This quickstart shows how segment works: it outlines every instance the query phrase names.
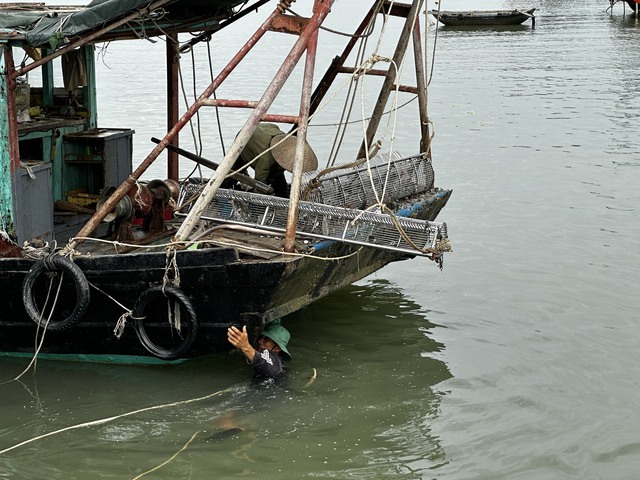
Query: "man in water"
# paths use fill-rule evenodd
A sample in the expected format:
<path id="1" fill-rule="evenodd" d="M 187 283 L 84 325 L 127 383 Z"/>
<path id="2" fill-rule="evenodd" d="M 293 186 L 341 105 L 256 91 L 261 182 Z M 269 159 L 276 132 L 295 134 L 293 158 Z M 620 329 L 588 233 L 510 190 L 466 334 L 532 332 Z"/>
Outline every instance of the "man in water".
<path id="1" fill-rule="evenodd" d="M 284 174 L 285 170 L 292 173 L 294 163 L 297 138 L 293 136 L 286 137 L 286 135 L 276 124 L 263 122 L 258 125 L 233 167 L 234 172 L 256 159 L 251 165 L 255 171 L 255 179 L 272 187 L 276 196 L 288 198 L 289 194 L 289 187 Z M 311 171 L 317 169 L 317 158 L 310 146 L 306 142 L 304 153 L 303 172 Z M 232 179 L 227 179 L 222 184 L 222 188 L 231 188 L 236 182 Z"/>
<path id="2" fill-rule="evenodd" d="M 253 375 L 257 378 L 274 378 L 280 376 L 284 370 L 283 360 L 291 360 L 291 356 L 286 348 L 290 338 L 290 332 L 277 321 L 268 325 L 261 333 L 258 339 L 258 350 L 254 349 L 249 341 L 246 326 L 243 326 L 241 330 L 234 326 L 229 327 L 227 333 L 228 341 L 245 355 L 247 362 L 253 365 Z"/>
<path id="3" fill-rule="evenodd" d="M 253 365 L 253 375 L 258 384 L 262 385 L 264 380 L 273 378 L 278 383 L 284 379 L 283 360 L 292 360 L 287 348 L 290 337 L 289 331 L 280 324 L 280 320 L 276 320 L 265 328 L 258 338 L 258 347 L 256 351 L 249 342 L 246 326 L 241 329 L 234 326 L 229 327 L 227 333 L 228 341 L 244 354 L 248 363 Z M 233 411 L 229 411 L 218 420 L 217 425 L 222 430 L 209 436 L 207 441 L 219 441 L 225 438 L 236 435 L 244 431 L 244 428 L 237 425 L 233 417 Z M 251 403 L 256 402 L 252 395 Z"/>

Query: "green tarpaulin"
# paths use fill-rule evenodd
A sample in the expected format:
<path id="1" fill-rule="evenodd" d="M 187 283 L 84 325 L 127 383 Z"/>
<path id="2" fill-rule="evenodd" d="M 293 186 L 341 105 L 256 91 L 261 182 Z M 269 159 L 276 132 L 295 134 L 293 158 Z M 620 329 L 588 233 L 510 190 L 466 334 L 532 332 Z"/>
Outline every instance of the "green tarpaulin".
<path id="1" fill-rule="evenodd" d="M 55 48 L 62 39 L 80 35 L 101 27 L 107 23 L 137 10 L 146 8 L 151 2 L 147 0 L 96 0 L 84 7 L 79 6 L 75 11 L 61 7 L 57 12 L 55 6 L 44 8 L 34 3 L 34 10 L 25 10 L 23 3 L 20 7 L 0 5 L 0 37 L 15 33 L 25 35 L 27 43 L 33 46 Z M 158 19 L 163 25 L 170 24 L 177 25 L 197 19 L 202 25 L 211 25 L 229 16 L 232 8 L 247 3 L 243 0 L 175 0 L 164 5 Z M 151 16 L 149 26 L 155 26 L 154 20 Z"/>

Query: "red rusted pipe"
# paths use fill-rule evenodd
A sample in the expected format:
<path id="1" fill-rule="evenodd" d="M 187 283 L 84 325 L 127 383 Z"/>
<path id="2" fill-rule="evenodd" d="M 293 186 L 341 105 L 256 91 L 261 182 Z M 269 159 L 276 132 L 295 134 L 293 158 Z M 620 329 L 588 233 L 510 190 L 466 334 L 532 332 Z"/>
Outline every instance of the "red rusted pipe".
<path id="1" fill-rule="evenodd" d="M 285 115 L 271 114 L 265 113 L 262 117 L 263 121 L 276 123 L 297 124 L 301 119 L 297 116 Z"/>
<path id="2" fill-rule="evenodd" d="M 284 245 L 284 251 L 292 254 L 295 250 L 295 242 L 298 214 L 298 206 L 300 198 L 301 181 L 303 172 L 303 165 L 306 137 L 308 125 L 313 78 L 317 48 L 318 30 L 315 30 L 311 35 L 307 44 L 307 51 L 300 104 L 300 121 L 298 126 L 296 150 L 296 154 L 292 177 L 291 189 Z M 319 5 L 319 0 L 316 0 L 314 7 L 314 14 Z"/>
<path id="3" fill-rule="evenodd" d="M 425 73 L 420 26 L 420 20 L 416 18 L 413 34 L 413 44 L 418 100 L 421 131 L 420 151 L 425 152 L 426 158 L 431 159 L 431 155 L 429 135 L 428 100 L 428 95 L 426 83 L 426 71 Z"/>
<path id="4" fill-rule="evenodd" d="M 178 42 L 178 34 L 168 34 L 166 37 L 166 54 L 167 76 L 167 130 L 179 120 L 179 60 L 177 48 Z M 173 150 L 167 150 L 167 179 L 179 180 L 179 164 L 178 153 Z M 179 147 L 179 136 L 177 134 L 171 141 L 172 146 Z"/>
<path id="5" fill-rule="evenodd" d="M 209 99 L 201 101 L 201 105 L 220 107 L 251 108 L 256 108 L 258 105 L 258 101 L 240 100 L 216 99 Z M 273 114 L 265 113 L 262 118 L 263 121 L 278 123 L 296 124 L 299 120 L 299 116 Z"/>
<path id="6" fill-rule="evenodd" d="M 226 107 L 245 108 L 256 108 L 259 101 L 251 100 L 221 99 L 220 98 L 216 99 L 211 99 L 201 100 L 200 102 L 202 106 Z"/>

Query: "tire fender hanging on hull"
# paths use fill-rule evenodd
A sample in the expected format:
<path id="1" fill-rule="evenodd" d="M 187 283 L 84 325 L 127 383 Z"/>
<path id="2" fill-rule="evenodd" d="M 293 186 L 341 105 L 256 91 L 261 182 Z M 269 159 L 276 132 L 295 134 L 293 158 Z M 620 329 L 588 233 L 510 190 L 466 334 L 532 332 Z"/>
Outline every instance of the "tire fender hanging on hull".
<path id="1" fill-rule="evenodd" d="M 69 258 L 54 254 L 36 262 L 31 268 L 24 279 L 22 288 L 23 302 L 26 312 L 31 319 L 41 327 L 51 331 L 62 331 L 76 325 L 87 311 L 90 301 L 90 293 L 88 281 L 79 267 Z M 74 284 L 76 294 L 76 302 L 74 308 L 68 316 L 61 320 L 50 321 L 36 304 L 35 289 L 36 282 L 41 275 L 54 272 L 61 272 L 60 283 L 67 273 Z M 56 291 L 53 300 L 52 310 L 54 309 L 58 300 Z M 51 283 L 49 295 L 57 288 Z"/>
<path id="2" fill-rule="evenodd" d="M 135 330 L 139 340 L 145 349 L 156 357 L 167 360 L 173 360 L 182 357 L 189 351 L 196 339 L 199 327 L 199 322 L 192 302 L 181 289 L 173 286 L 159 286 L 153 286 L 142 292 L 136 301 L 133 312 Z M 157 324 L 159 317 L 166 313 L 166 321 L 170 324 L 164 326 L 165 331 L 175 329 L 180 341 L 177 345 L 167 348 L 159 344 L 156 339 L 152 337 L 149 327 L 153 321 Z M 152 312 L 152 316 L 148 317 L 146 313 L 153 307 L 157 307 L 159 302 L 164 300 L 168 303 L 166 312 L 159 312 L 157 308 Z M 171 324 L 171 316 L 175 317 L 175 324 Z"/>

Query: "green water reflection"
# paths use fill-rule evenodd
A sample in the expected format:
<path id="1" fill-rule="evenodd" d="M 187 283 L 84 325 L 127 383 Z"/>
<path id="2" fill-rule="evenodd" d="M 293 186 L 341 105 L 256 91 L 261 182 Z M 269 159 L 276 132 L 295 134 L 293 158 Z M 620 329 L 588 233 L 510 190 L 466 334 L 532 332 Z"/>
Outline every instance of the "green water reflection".
<path id="1" fill-rule="evenodd" d="M 404 478 L 422 478 L 425 472 L 446 461 L 445 452 L 431 432 L 430 423 L 438 414 L 440 396 L 437 384 L 451 376 L 445 364 L 436 358 L 443 346 L 429 338 L 435 326 L 429 322 L 429 312 L 402 296 L 400 288 L 382 280 L 348 288 L 284 320 L 292 333 L 291 350 L 293 357 L 286 385 L 251 385 L 249 367 L 237 353 L 223 354 L 175 365 L 126 366 L 40 361 L 35 375 L 1 386 L 5 414 L 0 424 L 0 450 L 49 432 L 149 407 L 219 394 L 206 399 L 148 411 L 43 438 L 0 455 L 0 478 L 134 478 L 168 461 L 166 465 L 141 478 L 232 478 L 255 475 L 266 477 L 378 478 L 382 475 L 402 474 Z M 3 359 L 0 368 L 4 379 L 20 371 L 28 361 Z"/>

